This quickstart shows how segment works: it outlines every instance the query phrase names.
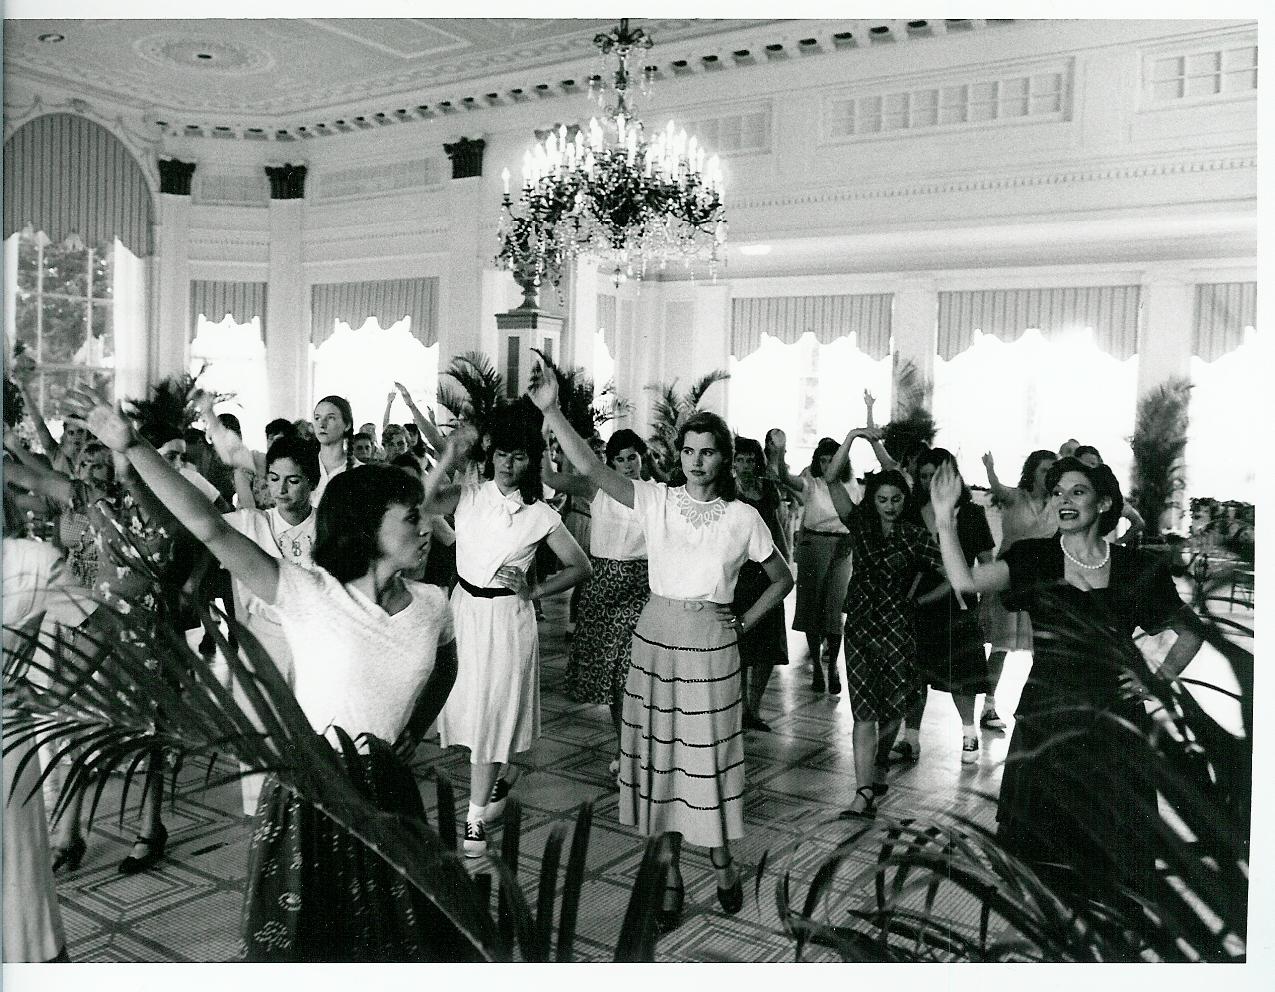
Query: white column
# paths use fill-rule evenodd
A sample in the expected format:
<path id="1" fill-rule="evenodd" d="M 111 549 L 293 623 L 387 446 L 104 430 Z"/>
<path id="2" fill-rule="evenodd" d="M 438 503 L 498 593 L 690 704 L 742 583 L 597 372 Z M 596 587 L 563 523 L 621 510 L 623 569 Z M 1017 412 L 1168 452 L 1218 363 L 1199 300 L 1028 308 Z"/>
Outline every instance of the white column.
<path id="1" fill-rule="evenodd" d="M 188 364 L 191 333 L 189 309 L 190 287 L 189 282 L 190 196 L 161 193 L 157 195 L 159 220 L 155 227 L 156 264 L 153 271 L 156 281 L 156 316 L 150 344 L 149 378 L 154 381 L 186 372 Z"/>
<path id="2" fill-rule="evenodd" d="M 265 326 L 268 408 L 270 417 L 283 416 L 291 419 L 309 415 L 311 380 L 310 355 L 310 303 L 302 263 L 305 199 L 271 199 L 269 210 L 269 245 L 267 283 L 267 310 Z"/>
<path id="3" fill-rule="evenodd" d="M 564 344 L 563 361 L 565 365 L 581 367 L 591 379 L 595 373 L 594 346 L 597 329 L 597 298 L 599 286 L 599 279 L 595 264 L 577 259 L 573 264 L 568 296 L 566 303 L 568 341 Z M 604 384 L 597 383 L 598 389 Z"/>
<path id="4" fill-rule="evenodd" d="M 719 369 L 729 372 L 731 294 L 729 286 L 725 282 L 696 284 L 694 299 L 694 331 L 692 339 L 691 365 L 683 377 L 683 386 L 689 386 L 693 381 L 714 370 Z M 718 413 L 729 420 L 729 397 L 730 384 L 728 380 L 711 386 L 705 397 L 703 408 Z"/>
<path id="5" fill-rule="evenodd" d="M 938 304 L 935 281 L 931 278 L 905 279 L 899 283 L 894 294 L 892 316 L 892 331 L 896 373 L 902 362 L 911 361 L 917 372 L 928 385 L 928 392 L 932 394 L 935 359 L 937 348 L 937 326 Z"/>
<path id="6" fill-rule="evenodd" d="M 440 305 L 440 369 L 445 369 L 453 356 L 469 351 L 482 350 L 495 362 L 494 337 L 494 313 L 503 307 L 491 305 L 490 294 L 499 292 L 498 286 L 483 278 L 484 272 L 493 268 L 492 261 L 496 250 L 493 223 L 494 213 L 484 207 L 482 176 L 452 180 L 448 182 L 449 229 L 449 259 L 443 274 Z M 507 273 L 498 273 L 505 281 L 510 278 Z"/>
<path id="7" fill-rule="evenodd" d="M 1191 275 L 1185 271 L 1168 269 L 1146 272 L 1142 282 L 1142 317 L 1139 337 L 1137 390 L 1140 397 L 1174 376 L 1187 375 L 1190 367 L 1194 289 Z"/>

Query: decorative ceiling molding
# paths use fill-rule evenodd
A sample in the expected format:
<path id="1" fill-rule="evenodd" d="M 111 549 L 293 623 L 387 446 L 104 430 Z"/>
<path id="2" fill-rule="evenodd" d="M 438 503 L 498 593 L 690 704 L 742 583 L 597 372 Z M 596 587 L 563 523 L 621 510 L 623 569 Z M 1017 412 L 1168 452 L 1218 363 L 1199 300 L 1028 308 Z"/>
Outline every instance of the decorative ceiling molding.
<path id="1" fill-rule="evenodd" d="M 6 72 L 13 77 L 94 94 L 105 101 L 132 103 L 159 133 L 190 138 L 301 141 L 566 96 L 578 97 L 599 68 L 591 39 L 611 20 L 510 19 L 355 19 L 254 20 L 251 40 L 228 36 L 200 43 L 198 25 L 231 25 L 234 33 L 243 32 L 235 21 L 185 21 L 180 32 L 152 32 L 134 43 L 150 64 L 113 65 L 107 74 L 96 62 L 48 61 L 47 46 L 33 46 L 28 36 L 37 27 L 6 30 Z M 657 79 L 694 76 L 927 40 L 1026 22 L 981 19 L 796 21 L 792 20 L 715 20 L 686 18 L 650 21 L 645 26 L 660 39 L 660 62 L 652 63 Z M 347 71 L 332 85 L 305 78 L 289 57 L 300 44 L 297 25 L 318 35 L 341 37 L 339 52 Z M 354 35 L 368 53 L 400 61 L 425 60 L 425 65 L 361 76 L 350 68 Z M 169 109 L 157 110 L 156 91 L 165 93 Z M 466 50 L 450 59 L 436 56 L 461 47 Z M 25 22 L 35 25 L 84 25 L 70 22 Z M 430 49 L 423 37 L 433 35 L 437 43 Z M 148 26 L 173 22 L 132 22 Z M 394 24 L 406 28 L 395 37 Z"/>
<path id="2" fill-rule="evenodd" d="M 1028 187 L 1167 176 L 1199 173 L 1256 170 L 1258 158 L 1254 153 L 1230 156 L 1173 160 L 1148 163 L 1130 163 L 1043 172 L 967 178 L 874 187 L 859 186 L 734 197 L 731 204 L 733 210 L 781 208 L 853 201 L 970 192 L 997 191 Z"/>

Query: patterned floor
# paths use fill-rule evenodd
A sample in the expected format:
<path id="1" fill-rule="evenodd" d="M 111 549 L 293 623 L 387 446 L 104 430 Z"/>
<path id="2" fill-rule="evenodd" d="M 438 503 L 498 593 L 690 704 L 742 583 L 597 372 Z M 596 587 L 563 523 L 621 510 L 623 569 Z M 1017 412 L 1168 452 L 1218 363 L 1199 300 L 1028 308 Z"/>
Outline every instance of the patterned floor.
<path id="1" fill-rule="evenodd" d="M 749 791 L 745 814 L 747 838 L 735 848 L 736 858 L 747 868 L 745 908 L 736 918 L 721 913 L 706 851 L 687 848 L 682 856 L 688 903 L 684 923 L 658 943 L 660 962 L 738 961 L 792 962 L 794 945 L 777 924 L 773 870 L 777 859 L 795 873 L 799 899 L 816 865 L 849 828 L 830 817 L 850 802 L 854 791 L 849 701 L 811 693 L 804 644 L 794 637 L 789 648 L 795 663 L 775 672 L 762 711 L 773 732 L 748 732 L 745 742 Z M 76 962 L 220 962 L 234 959 L 248 842 L 248 819 L 240 815 L 238 783 L 192 794 L 164 814 L 170 837 L 168 857 L 151 873 L 125 878 L 115 870 L 133 838 L 131 815 L 119 823 L 117 797 L 108 795 L 93 827 L 87 859 L 77 872 L 60 880 L 59 889 L 71 955 Z M 615 790 L 606 770 L 614 749 L 606 709 L 573 704 L 560 691 L 564 667 L 562 604 L 556 603 L 542 627 L 542 734 L 515 792 L 524 806 L 521 875 L 534 880 L 545 840 L 556 821 L 570 819 L 580 801 L 594 800 L 595 815 L 579 921 L 576 958 L 589 961 L 610 961 L 642 850 L 639 837 L 617 823 Z M 922 759 L 915 765 L 896 767 L 881 809 L 892 816 L 961 814 L 991 825 L 993 804 L 978 793 L 996 793 L 1008 738 L 1004 732 L 983 731 L 981 763 L 963 767 L 959 762 L 960 724 L 947 696 L 932 694 L 921 738 Z M 419 768 L 435 767 L 450 776 L 461 804 L 467 791 L 467 754 L 424 744 L 416 757 Z M 1027 669 L 1028 657 L 1011 654 L 999 696 L 1001 714 L 1011 714 Z M 942 911 L 951 920 L 973 928 L 975 907 L 951 900 Z M 772 864 L 758 900 L 752 896 L 753 872 L 766 850 Z M 190 768 L 181 777 L 188 787 L 202 780 L 203 770 Z M 864 851 L 846 870 L 868 865 L 875 853 Z M 433 819 L 435 796 L 431 782 L 422 788 Z M 786 848 L 800 837 L 803 843 L 790 860 Z M 832 955 L 817 951 L 806 960 L 833 960 Z"/>

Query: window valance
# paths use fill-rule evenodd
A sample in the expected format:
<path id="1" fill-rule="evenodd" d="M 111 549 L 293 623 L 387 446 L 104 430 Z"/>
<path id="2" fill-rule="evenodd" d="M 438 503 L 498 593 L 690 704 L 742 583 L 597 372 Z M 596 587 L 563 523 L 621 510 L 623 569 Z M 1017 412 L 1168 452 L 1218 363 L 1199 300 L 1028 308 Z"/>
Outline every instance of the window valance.
<path id="1" fill-rule="evenodd" d="M 91 120 L 73 114 L 57 113 L 37 117 L 18 128 L 5 143 L 3 153 L 3 209 L 5 238 L 30 226 L 58 244 L 74 233 L 88 246 L 117 239 L 135 256 L 148 258 L 153 252 L 152 222 L 154 205 L 142 168 L 118 138 Z"/>
<path id="2" fill-rule="evenodd" d="M 254 317 L 260 318 L 265 340 L 266 310 L 266 283 L 204 280 L 191 280 L 190 321 L 193 334 L 199 315 L 214 323 L 220 323 L 229 314 L 237 324 L 248 324 Z"/>
<path id="3" fill-rule="evenodd" d="M 1195 300 L 1192 354 L 1210 362 L 1235 349 L 1242 343 L 1244 328 L 1249 326 L 1256 327 L 1256 304 L 1257 282 L 1196 284 Z"/>
<path id="4" fill-rule="evenodd" d="M 1009 343 L 1015 341 L 1029 328 L 1038 328 L 1046 338 L 1077 328 L 1093 327 L 1096 345 L 1118 359 L 1124 360 L 1137 353 L 1141 287 L 1136 285 L 956 291 L 939 293 L 937 338 L 939 357 L 950 360 L 971 346 L 975 328 Z"/>
<path id="5" fill-rule="evenodd" d="M 405 317 L 411 317 L 410 333 L 427 347 L 437 341 L 438 299 L 438 281 L 437 276 L 376 281 L 316 284 L 311 288 L 312 321 L 311 340 L 318 347 L 334 332 L 336 320 L 341 320 L 357 330 L 371 316 L 385 329 Z"/>
<path id="6" fill-rule="evenodd" d="M 893 294 L 871 294 L 737 298 L 732 300 L 731 355 L 742 359 L 760 347 L 762 332 L 787 344 L 796 342 L 807 332 L 813 333 L 820 344 L 827 344 L 854 333 L 860 350 L 878 360 L 890 354 L 891 344 Z"/>

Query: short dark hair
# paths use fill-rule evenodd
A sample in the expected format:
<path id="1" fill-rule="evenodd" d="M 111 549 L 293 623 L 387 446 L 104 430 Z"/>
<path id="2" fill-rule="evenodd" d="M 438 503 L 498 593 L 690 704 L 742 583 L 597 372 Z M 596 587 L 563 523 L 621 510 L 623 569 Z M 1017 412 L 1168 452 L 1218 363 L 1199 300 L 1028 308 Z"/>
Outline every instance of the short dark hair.
<path id="1" fill-rule="evenodd" d="M 313 554 L 314 563 L 345 584 L 366 574 L 378 557 L 377 535 L 384 516 L 391 505 L 413 507 L 421 503 L 424 495 L 421 480 L 401 469 L 379 465 L 358 465 L 332 477 L 325 490 L 317 511 L 316 532 Z"/>
<path id="2" fill-rule="evenodd" d="M 292 432 L 278 438 L 269 448 L 266 454 L 267 471 L 275 461 L 285 458 L 292 460 L 299 468 L 312 487 L 317 487 L 320 480 L 319 453 L 319 444 L 315 439 L 301 437 Z"/>
<path id="3" fill-rule="evenodd" d="M 186 440 L 181 429 L 175 425 L 151 422 L 142 424 L 139 430 L 143 438 L 150 444 L 157 449 L 174 440 Z"/>
<path id="4" fill-rule="evenodd" d="M 923 505 L 929 501 L 929 492 L 923 490 L 919 483 L 919 474 L 921 469 L 928 466 L 932 467 L 937 471 L 943 464 L 950 464 L 953 470 L 961 478 L 962 486 L 962 492 L 957 504 L 964 504 L 971 500 L 972 496 L 960 473 L 959 468 L 954 454 L 947 449 L 940 447 L 936 447 L 928 450 L 918 461 L 916 466 L 918 478 L 917 489 L 915 493 L 916 502 Z"/>
<path id="5" fill-rule="evenodd" d="M 396 456 L 390 461 L 389 465 L 414 473 L 419 477 L 424 474 L 418 457 L 409 452 L 407 452 Z"/>
<path id="6" fill-rule="evenodd" d="M 631 449 L 637 451 L 640 457 L 645 458 L 648 452 L 648 447 L 645 441 L 634 431 L 628 428 L 621 428 L 613 433 L 606 443 L 605 450 L 605 458 L 608 465 L 612 465 L 616 457 L 624 450 Z"/>
<path id="7" fill-rule="evenodd" d="M 1056 452 L 1040 449 L 1031 452 L 1024 461 L 1017 488 L 1029 492 L 1033 484 L 1035 474 L 1040 464 L 1047 460 L 1056 462 L 1058 458 Z"/>
<path id="8" fill-rule="evenodd" d="M 546 444 L 541 432 L 539 412 L 531 404 L 520 401 L 504 408 L 495 414 L 489 426 L 490 442 L 486 454 L 485 477 L 489 479 L 494 476 L 494 455 L 497 450 L 505 452 L 523 451 L 528 455 L 529 464 L 520 481 L 519 490 L 524 502 L 530 504 L 543 498 L 542 465 Z"/>
<path id="9" fill-rule="evenodd" d="M 375 438 L 365 432 L 361 432 L 354 435 L 351 443 L 357 442 L 361 439 L 366 440 L 375 447 Z"/>
<path id="10" fill-rule="evenodd" d="M 722 467 L 714 481 L 716 495 L 728 501 L 737 499 L 737 489 L 731 466 L 734 453 L 733 435 L 728 425 L 719 415 L 706 411 L 698 411 L 683 421 L 677 432 L 674 447 L 674 455 L 679 461 L 670 481 L 674 485 L 684 485 L 686 481 L 680 466 L 680 452 L 689 433 L 708 433 L 713 435 L 715 444 L 722 457 Z"/>
<path id="11" fill-rule="evenodd" d="M 235 415 L 230 413 L 222 413 L 217 416 L 218 421 L 226 428 L 242 438 L 242 430 L 239 418 Z"/>
<path id="12" fill-rule="evenodd" d="M 1072 457 L 1079 459 L 1086 455 L 1093 455 L 1101 462 L 1103 461 L 1102 457 L 1097 448 L 1091 445 L 1079 445 L 1072 454 Z"/>
<path id="13" fill-rule="evenodd" d="M 1092 468 L 1073 456 L 1068 456 L 1056 461 L 1046 475 L 1046 489 L 1050 492 L 1057 486 L 1062 476 L 1069 472 L 1076 472 L 1086 476 L 1099 499 L 1106 498 L 1111 500 L 1111 507 L 1099 515 L 1098 523 L 1101 534 L 1105 534 L 1115 529 L 1119 522 L 1123 510 L 1124 500 L 1119 483 L 1111 469 L 1103 463 Z"/>
<path id="14" fill-rule="evenodd" d="M 901 491 L 904 496 L 903 512 L 900 516 L 900 522 L 905 521 L 911 514 L 914 497 L 911 486 L 906 475 L 897 469 L 890 469 L 868 474 L 865 479 L 865 490 L 862 505 L 871 512 L 873 521 L 878 525 L 876 533 L 880 533 L 879 519 L 875 510 L 875 499 L 878 491 L 886 486 L 893 486 Z"/>
<path id="15" fill-rule="evenodd" d="M 734 440 L 734 457 L 745 456 L 752 456 L 758 468 L 762 469 L 765 465 L 764 451 L 761 444 L 753 438 L 741 436 L 736 436 Z"/>
<path id="16" fill-rule="evenodd" d="M 840 443 L 830 437 L 823 437 L 818 442 L 813 452 L 809 471 L 813 478 L 822 478 L 823 470 L 820 462 L 824 456 L 835 457 L 836 453 L 840 447 Z M 846 465 L 843 470 L 841 479 L 835 481 L 848 482 L 851 476 L 851 464 L 848 459 Z"/>
<path id="17" fill-rule="evenodd" d="M 273 435 L 287 435 L 295 432 L 295 425 L 290 421 L 284 418 L 275 418 L 265 425 L 265 434 L 267 438 Z"/>

